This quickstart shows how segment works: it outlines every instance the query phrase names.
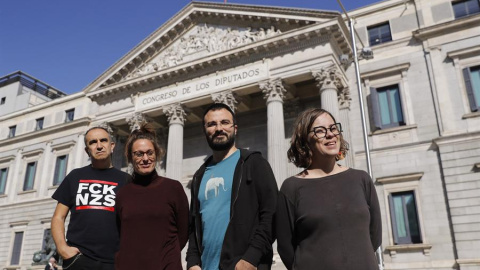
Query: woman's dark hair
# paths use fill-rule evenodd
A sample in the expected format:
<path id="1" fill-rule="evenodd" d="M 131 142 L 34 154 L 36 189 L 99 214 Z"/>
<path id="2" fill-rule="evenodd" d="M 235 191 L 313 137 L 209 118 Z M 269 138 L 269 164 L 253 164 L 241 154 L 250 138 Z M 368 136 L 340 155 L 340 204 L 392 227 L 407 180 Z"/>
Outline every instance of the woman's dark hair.
<path id="1" fill-rule="evenodd" d="M 310 133 L 314 121 L 321 115 L 325 113 L 332 117 L 332 118 L 336 124 L 336 121 L 332 114 L 323 109 L 313 108 L 304 111 L 296 118 L 294 125 L 294 129 L 290 143 L 290 147 L 287 152 L 288 159 L 298 167 L 307 168 L 312 164 L 312 151 L 310 147 L 308 134 Z M 348 142 L 344 140 L 342 133 L 339 134 L 340 142 L 340 153 L 336 157 L 336 161 L 343 159 L 347 154 L 349 147 Z"/>
<path id="2" fill-rule="evenodd" d="M 153 144 L 155 152 L 157 162 L 163 158 L 165 151 L 158 143 L 156 138 L 156 134 L 155 130 L 151 124 L 147 123 L 141 125 L 139 129 L 134 130 L 129 136 L 125 146 L 125 150 L 124 154 L 127 159 L 128 163 L 133 164 L 132 155 L 132 147 L 135 141 L 140 139 L 144 139 L 148 140 Z"/>

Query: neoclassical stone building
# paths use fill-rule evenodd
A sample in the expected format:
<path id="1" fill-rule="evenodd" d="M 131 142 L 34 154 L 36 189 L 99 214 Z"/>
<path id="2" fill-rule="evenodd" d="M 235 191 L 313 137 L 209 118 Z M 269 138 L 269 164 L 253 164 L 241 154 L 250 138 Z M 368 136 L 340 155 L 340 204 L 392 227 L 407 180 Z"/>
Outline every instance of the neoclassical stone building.
<path id="1" fill-rule="evenodd" d="M 238 116 L 238 146 L 261 151 L 271 164 L 279 186 L 285 178 L 300 171 L 287 161 L 286 153 L 294 119 L 306 107 L 321 107 L 331 111 L 344 128 L 344 135 L 350 143 L 350 152 L 342 164 L 367 170 L 359 98 L 363 100 L 372 167 L 383 216 L 383 238 L 382 251 L 385 269 L 480 269 L 480 10 L 478 0 L 387 0 L 348 12 L 358 35 L 357 46 L 371 48 L 374 59 L 360 58 L 360 77 L 363 95 L 359 96 L 347 18 L 338 12 L 305 9 L 192 2 L 130 51 L 79 93 L 67 95 L 42 83 L 42 92 L 31 83 L 39 80 L 20 72 L 18 80 L 9 75 L 0 79 L 0 265 L 2 269 L 43 269 L 32 265 L 32 255 L 44 246 L 55 204 L 50 197 L 67 172 L 89 163 L 83 144 L 84 133 L 90 126 L 107 125 L 116 133 L 115 166 L 127 170 L 121 149 L 130 131 L 144 121 L 153 122 L 168 153 L 159 169 L 162 174 L 180 181 L 189 195 L 188 181 L 210 152 L 202 132 L 201 118 L 204 109 L 213 102 L 224 102 L 234 108 Z M 285 269 L 277 255 L 274 269 Z"/>

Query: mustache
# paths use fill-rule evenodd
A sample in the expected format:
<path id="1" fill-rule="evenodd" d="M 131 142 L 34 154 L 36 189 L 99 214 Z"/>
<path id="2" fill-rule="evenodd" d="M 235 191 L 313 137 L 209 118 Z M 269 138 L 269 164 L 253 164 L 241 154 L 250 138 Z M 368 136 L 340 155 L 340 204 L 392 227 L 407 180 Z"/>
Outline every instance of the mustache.
<path id="1" fill-rule="evenodd" d="M 217 133 L 216 131 L 214 135 L 213 133 L 212 139 L 217 137 L 221 135 L 228 137 L 228 134 L 222 131 L 218 131 Z"/>

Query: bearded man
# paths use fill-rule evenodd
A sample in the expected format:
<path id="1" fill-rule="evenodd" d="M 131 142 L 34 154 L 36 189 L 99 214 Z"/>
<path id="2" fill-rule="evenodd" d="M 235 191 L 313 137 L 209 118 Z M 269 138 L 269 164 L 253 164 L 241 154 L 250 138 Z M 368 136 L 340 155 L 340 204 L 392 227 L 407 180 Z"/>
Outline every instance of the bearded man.
<path id="1" fill-rule="evenodd" d="M 207 108 L 203 117 L 203 129 L 209 146 L 213 153 L 194 175 L 191 187 L 191 197 L 190 220 L 191 227 L 186 260 L 188 270 L 238 270 L 271 269 L 273 253 L 272 244 L 275 239 L 272 228 L 273 217 L 276 207 L 278 189 L 273 172 L 267 160 L 263 158 L 260 152 L 238 149 L 235 145 L 235 137 L 238 129 L 234 113 L 230 107 L 221 103 L 216 103 Z"/>

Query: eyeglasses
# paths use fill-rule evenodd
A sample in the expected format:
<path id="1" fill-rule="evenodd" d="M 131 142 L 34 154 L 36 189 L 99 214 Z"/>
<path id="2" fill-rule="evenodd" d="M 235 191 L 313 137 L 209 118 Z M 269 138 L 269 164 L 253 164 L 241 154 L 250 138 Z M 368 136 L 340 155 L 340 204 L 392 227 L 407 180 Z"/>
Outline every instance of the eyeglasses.
<path id="1" fill-rule="evenodd" d="M 218 123 L 213 121 L 211 122 L 206 123 L 205 126 L 206 129 L 217 129 L 217 127 L 221 127 L 219 128 L 226 130 L 230 130 L 234 125 L 235 124 L 228 120 L 223 120 L 219 122 Z"/>
<path id="2" fill-rule="evenodd" d="M 145 152 L 141 151 L 134 151 L 133 154 L 135 158 L 143 158 L 145 154 L 146 154 L 148 158 L 151 158 L 155 156 L 155 151 L 151 150 L 149 150 Z"/>
<path id="3" fill-rule="evenodd" d="M 315 127 L 308 133 L 313 132 L 315 136 L 319 139 L 325 138 L 328 130 L 334 135 L 338 135 L 342 132 L 342 128 L 341 123 L 336 123 L 327 128 L 326 128 L 322 126 Z"/>

